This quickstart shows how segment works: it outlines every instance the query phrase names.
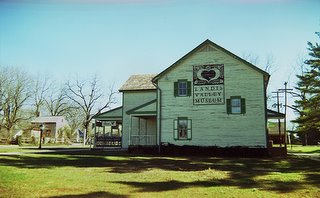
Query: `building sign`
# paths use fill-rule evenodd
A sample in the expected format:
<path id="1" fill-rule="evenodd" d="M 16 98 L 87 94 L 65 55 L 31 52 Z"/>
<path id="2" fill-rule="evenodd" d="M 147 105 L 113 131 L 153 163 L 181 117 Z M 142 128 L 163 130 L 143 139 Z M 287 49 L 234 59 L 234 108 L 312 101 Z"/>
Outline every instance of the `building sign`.
<path id="1" fill-rule="evenodd" d="M 193 102 L 195 105 L 214 104 L 224 104 L 225 99 L 224 96 L 224 65 L 222 64 L 214 64 L 212 65 L 203 65 L 193 66 Z"/>
<path id="2" fill-rule="evenodd" d="M 116 121 L 102 121 L 102 126 L 116 126 L 117 125 Z"/>

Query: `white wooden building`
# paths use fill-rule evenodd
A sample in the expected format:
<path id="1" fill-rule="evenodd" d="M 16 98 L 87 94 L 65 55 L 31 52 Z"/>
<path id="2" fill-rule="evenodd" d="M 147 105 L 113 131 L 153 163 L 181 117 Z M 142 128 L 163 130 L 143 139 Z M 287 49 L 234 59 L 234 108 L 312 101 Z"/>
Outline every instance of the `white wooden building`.
<path id="1" fill-rule="evenodd" d="M 127 149 L 138 147 L 153 147 L 161 151 L 167 151 L 169 147 L 174 149 L 187 148 L 203 148 L 234 149 L 257 150 L 262 153 L 267 151 L 268 146 L 266 90 L 269 79 L 269 74 L 209 40 L 206 40 L 166 69 L 157 75 L 132 75 L 119 90 L 122 94 L 122 107 L 101 114 L 94 118 L 99 121 L 113 120 L 121 125 L 122 142 L 121 147 Z"/>
<path id="2" fill-rule="evenodd" d="M 58 135 L 59 130 L 69 126 L 67 120 L 63 117 L 65 116 L 44 116 L 42 117 L 38 117 L 31 121 L 31 124 L 33 124 L 34 128 L 31 132 L 31 136 L 38 138 L 40 137 L 40 125 L 44 125 L 43 137 L 45 140 L 45 142 L 51 141 L 56 142 L 58 141 L 59 133 Z"/>

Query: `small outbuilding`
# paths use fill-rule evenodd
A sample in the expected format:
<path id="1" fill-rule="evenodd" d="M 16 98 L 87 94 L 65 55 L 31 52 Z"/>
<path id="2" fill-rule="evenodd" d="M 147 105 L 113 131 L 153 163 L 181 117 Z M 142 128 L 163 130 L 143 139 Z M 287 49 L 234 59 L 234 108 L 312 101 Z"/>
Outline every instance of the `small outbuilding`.
<path id="1" fill-rule="evenodd" d="M 31 132 L 31 136 L 33 136 L 39 138 L 40 130 L 40 125 L 44 125 L 44 130 L 42 135 L 45 140 L 45 142 L 51 141 L 56 142 L 58 141 L 59 133 L 58 135 L 59 130 L 67 126 L 69 126 L 67 120 L 63 117 L 65 116 L 49 116 L 45 117 L 38 117 L 31 121 L 31 122 L 34 126 L 33 130 Z"/>

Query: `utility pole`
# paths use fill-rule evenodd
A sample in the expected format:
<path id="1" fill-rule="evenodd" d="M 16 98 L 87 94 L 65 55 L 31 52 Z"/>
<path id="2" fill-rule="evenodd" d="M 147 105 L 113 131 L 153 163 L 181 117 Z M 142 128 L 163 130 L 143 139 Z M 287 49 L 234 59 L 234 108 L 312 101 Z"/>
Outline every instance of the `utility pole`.
<path id="1" fill-rule="evenodd" d="M 279 139 L 280 148 L 282 145 L 281 141 L 282 143 L 281 132 L 281 122 L 279 118 L 278 121 L 278 125 Z M 277 112 L 280 113 L 280 109 L 279 94 L 281 92 L 277 91 L 276 92 L 272 92 L 272 93 L 276 93 L 277 103 Z"/>
<path id="2" fill-rule="evenodd" d="M 284 140 L 285 147 L 287 147 L 287 143 L 286 138 L 287 140 L 286 135 L 287 137 L 286 128 L 286 123 L 287 107 L 287 95 L 288 91 L 292 91 L 294 89 L 287 89 L 287 82 L 284 83 L 285 89 L 278 89 L 278 91 L 281 91 L 285 93 L 285 108 L 284 112 L 285 116 L 284 125 L 284 133 L 285 137 L 284 135 L 285 140 L 284 138 L 285 142 Z"/>

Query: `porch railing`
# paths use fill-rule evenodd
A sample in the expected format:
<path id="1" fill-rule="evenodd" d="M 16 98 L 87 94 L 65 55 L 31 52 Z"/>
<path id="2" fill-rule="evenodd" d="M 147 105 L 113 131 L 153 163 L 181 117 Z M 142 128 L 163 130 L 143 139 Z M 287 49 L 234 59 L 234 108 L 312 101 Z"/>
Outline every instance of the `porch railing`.
<path id="1" fill-rule="evenodd" d="M 156 145 L 156 135 L 131 135 L 131 145 Z"/>
<path id="2" fill-rule="evenodd" d="M 96 136 L 95 139 L 95 147 L 121 147 L 122 143 L 122 138 L 120 137 L 104 136 Z"/>

